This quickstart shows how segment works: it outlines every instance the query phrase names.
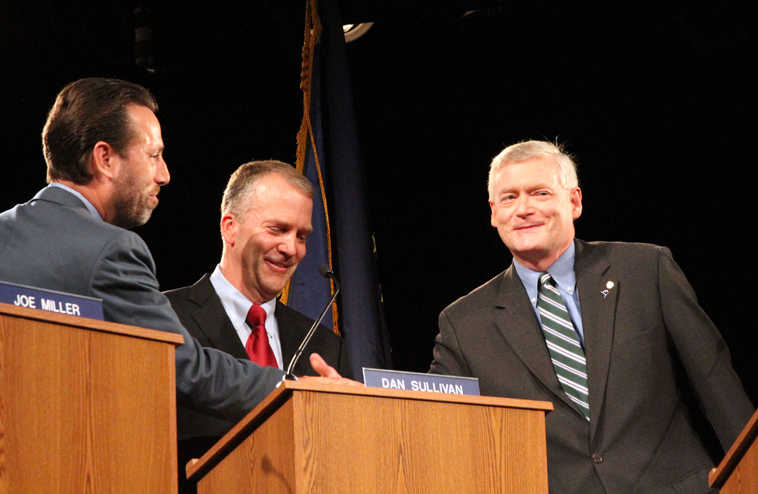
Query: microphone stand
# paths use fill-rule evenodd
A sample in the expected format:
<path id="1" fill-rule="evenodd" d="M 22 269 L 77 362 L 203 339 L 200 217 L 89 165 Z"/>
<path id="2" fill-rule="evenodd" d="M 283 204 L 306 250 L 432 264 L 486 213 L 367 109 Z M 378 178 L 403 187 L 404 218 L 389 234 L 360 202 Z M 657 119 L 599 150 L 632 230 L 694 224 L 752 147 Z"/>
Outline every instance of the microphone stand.
<path id="1" fill-rule="evenodd" d="M 284 380 L 296 380 L 296 378 L 292 372 L 299 359 L 310 340 L 336 298 L 340 291 L 340 285 L 333 271 L 332 272 L 326 264 L 322 264 L 319 269 L 321 275 L 334 281 L 336 289 L 330 300 L 323 309 L 319 317 L 309 329 L 304 338 L 291 360 L 285 372 Z"/>

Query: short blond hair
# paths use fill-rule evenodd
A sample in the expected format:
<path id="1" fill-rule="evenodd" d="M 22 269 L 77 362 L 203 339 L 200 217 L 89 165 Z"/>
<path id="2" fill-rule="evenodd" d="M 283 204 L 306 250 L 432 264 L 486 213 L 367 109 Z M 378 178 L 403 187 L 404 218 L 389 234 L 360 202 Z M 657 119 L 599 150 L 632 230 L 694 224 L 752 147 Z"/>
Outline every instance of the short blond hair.
<path id="1" fill-rule="evenodd" d="M 577 167 L 571 156 L 559 145 L 544 141 L 530 140 L 508 146 L 491 161 L 488 177 L 488 192 L 489 200 L 493 202 L 495 179 L 505 165 L 527 161 L 536 158 L 554 158 L 559 168 L 559 182 L 565 188 L 570 189 L 578 187 Z"/>
<path id="2" fill-rule="evenodd" d="M 310 180 L 299 172 L 292 165 L 276 160 L 262 160 L 244 163 L 231 175 L 223 194 L 221 205 L 221 212 L 222 216 L 229 213 L 242 217 L 248 208 L 241 206 L 249 192 L 257 181 L 263 177 L 272 174 L 280 176 L 312 200 L 314 196 L 314 190 Z"/>

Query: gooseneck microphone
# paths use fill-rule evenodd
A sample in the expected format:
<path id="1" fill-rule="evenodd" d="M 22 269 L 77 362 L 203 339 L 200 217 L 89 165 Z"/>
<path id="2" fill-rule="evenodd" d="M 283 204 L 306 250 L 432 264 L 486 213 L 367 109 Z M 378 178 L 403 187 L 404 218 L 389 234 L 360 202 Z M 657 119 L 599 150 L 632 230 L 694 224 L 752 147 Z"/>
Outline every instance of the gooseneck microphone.
<path id="1" fill-rule="evenodd" d="M 340 285 L 334 273 L 327 264 L 320 264 L 319 271 L 323 277 L 333 279 L 335 286 L 335 291 L 328 303 L 324 307 L 319 317 L 309 329 L 287 367 L 286 372 L 285 379 L 293 380 L 296 379 L 292 372 L 304 350 L 329 309 L 333 303 L 340 291 Z"/>

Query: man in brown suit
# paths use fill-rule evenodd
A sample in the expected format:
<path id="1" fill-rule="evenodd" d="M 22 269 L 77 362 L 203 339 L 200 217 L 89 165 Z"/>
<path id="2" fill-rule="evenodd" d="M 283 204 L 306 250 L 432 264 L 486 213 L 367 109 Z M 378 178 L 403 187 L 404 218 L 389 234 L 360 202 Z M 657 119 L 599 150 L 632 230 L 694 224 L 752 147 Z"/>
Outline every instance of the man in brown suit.
<path id="1" fill-rule="evenodd" d="M 697 303 L 695 294 L 667 248 L 652 245 L 612 242 L 586 242 L 576 239 L 573 221 L 582 214 L 582 197 L 572 159 L 548 142 L 530 141 L 509 146 L 492 161 L 489 178 L 491 222 L 514 257 L 509 269 L 442 310 L 430 372 L 478 377 L 482 394 L 551 401 L 556 408 L 546 416 L 549 485 L 551 493 L 708 493 L 707 474 L 713 464 L 692 424 L 691 413 L 681 397 L 691 387 L 723 447 L 727 449 L 754 411 L 731 365 L 729 352 L 717 329 Z"/>

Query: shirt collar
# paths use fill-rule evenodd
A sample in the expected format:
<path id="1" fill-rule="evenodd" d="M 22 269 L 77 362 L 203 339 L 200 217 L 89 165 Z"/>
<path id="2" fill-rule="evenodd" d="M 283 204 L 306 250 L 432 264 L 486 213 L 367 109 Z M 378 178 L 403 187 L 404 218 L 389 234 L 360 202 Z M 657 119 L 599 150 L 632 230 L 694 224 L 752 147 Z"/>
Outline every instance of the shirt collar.
<path id="1" fill-rule="evenodd" d="M 574 270 L 575 252 L 575 246 L 573 240 L 561 256 L 546 270 L 555 280 L 559 287 L 566 292 L 573 295 L 576 284 L 576 279 Z M 530 300 L 535 299 L 537 295 L 538 278 L 541 273 L 532 270 L 522 265 L 514 258 L 513 263 L 519 277 L 526 290 Z"/>
<path id="2" fill-rule="evenodd" d="M 72 188 L 60 183 L 56 182 L 51 182 L 47 187 L 56 187 L 65 190 L 70 193 L 77 197 L 84 205 L 89 212 L 95 217 L 102 220 L 102 216 L 100 214 L 90 201 L 85 198 L 81 193 L 77 191 Z"/>
<path id="3" fill-rule="evenodd" d="M 232 284 L 227 280 L 221 271 L 218 264 L 209 278 L 220 299 L 232 323 L 236 328 L 244 324 L 249 310 L 253 303 Z M 273 298 L 259 305 L 266 311 L 267 321 L 274 312 L 276 305 L 276 298 Z"/>

